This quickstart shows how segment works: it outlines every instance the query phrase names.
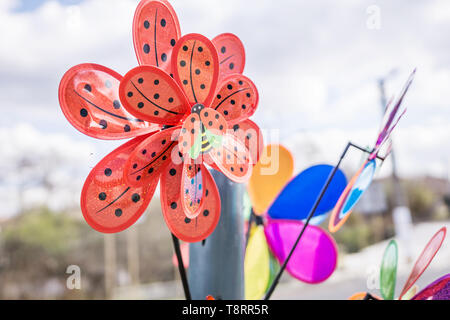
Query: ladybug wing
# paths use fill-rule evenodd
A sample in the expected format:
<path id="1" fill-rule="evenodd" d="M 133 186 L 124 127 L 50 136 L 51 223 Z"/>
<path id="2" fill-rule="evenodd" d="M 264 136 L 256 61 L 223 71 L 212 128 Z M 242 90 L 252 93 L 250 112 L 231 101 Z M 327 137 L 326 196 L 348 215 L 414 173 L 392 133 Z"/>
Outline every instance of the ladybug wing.
<path id="1" fill-rule="evenodd" d="M 182 37 L 174 47 L 172 59 L 172 67 L 174 78 L 184 91 L 191 105 L 200 103 L 208 107 L 211 102 L 216 89 L 219 72 L 219 66 L 217 53 L 215 48 L 211 41 L 205 37 L 199 34 L 189 34 Z"/>
<path id="2" fill-rule="evenodd" d="M 226 132 L 228 127 L 226 121 L 220 113 L 211 108 L 204 108 L 200 113 L 200 119 L 203 124 L 205 129 L 205 133 L 207 140 L 211 146 L 215 148 L 219 148 L 222 144 L 222 137 Z"/>
<path id="3" fill-rule="evenodd" d="M 200 214 L 194 219 L 189 218 L 186 216 L 181 203 L 182 199 L 182 190 L 181 186 L 183 166 L 183 159 L 179 157 L 174 156 L 168 166 L 162 171 L 161 180 L 161 204 L 164 217 L 167 225 L 171 232 L 178 238 L 183 241 L 191 243 L 201 241 L 207 238 L 214 230 L 220 218 L 221 206 L 219 193 L 213 178 L 207 169 L 202 164 L 201 167 L 203 177 L 205 193 L 203 202 L 200 210 Z M 179 152 L 174 152 L 175 155 Z"/>
<path id="4" fill-rule="evenodd" d="M 212 41 L 215 46 L 216 47 L 219 59 L 219 68 L 220 70 L 219 81 L 225 77 L 231 74 L 237 73 L 242 74 L 244 70 L 245 64 L 245 50 L 243 44 L 239 38 L 235 35 L 230 33 L 225 33 L 217 36 Z"/>
<path id="5" fill-rule="evenodd" d="M 157 130 L 159 127 L 148 123 L 130 114 L 121 104 L 119 97 L 119 86 L 122 76 L 112 70 L 100 65 L 92 64 L 80 64 L 67 71 L 60 82 L 59 91 L 59 100 L 61 108 L 65 116 L 68 120 L 76 129 L 85 134 L 92 137 L 106 140 L 127 139 Z"/>
<path id="6" fill-rule="evenodd" d="M 254 165 L 258 162 L 261 155 L 264 149 L 263 137 L 260 128 L 251 120 L 247 119 L 232 126 L 232 130 L 231 133 L 236 136 L 237 139 L 242 142 L 249 151 Z"/>
<path id="7" fill-rule="evenodd" d="M 137 146 L 149 136 L 145 135 L 134 139 L 121 146 L 112 152 L 100 161 L 89 174 L 83 187 L 81 198 L 81 208 L 84 218 L 91 227 L 100 232 L 107 233 L 114 233 L 122 231 L 132 225 L 142 214 L 146 209 L 155 191 L 159 178 L 154 179 L 151 183 L 135 187 L 131 186 L 125 180 L 124 175 L 124 167 L 129 156 Z"/>
<path id="8" fill-rule="evenodd" d="M 192 159 L 196 159 L 200 154 L 202 146 L 202 132 L 200 118 L 198 114 L 192 113 L 185 120 L 180 133 L 179 138 L 179 148 L 182 154 L 187 154 Z"/>
<path id="9" fill-rule="evenodd" d="M 119 94 L 124 106 L 129 112 L 150 122 L 165 125 L 177 125 L 189 109 L 189 105 L 182 91 L 171 77 L 166 73 L 156 67 L 150 66 L 140 66 L 129 71 L 124 77 L 120 84 Z"/>
<path id="10" fill-rule="evenodd" d="M 179 127 L 174 127 L 169 129 L 159 132 L 151 136 L 140 143 L 130 155 L 125 166 L 125 177 L 130 185 L 138 186 L 152 183 L 159 178 L 161 170 L 166 167 L 170 160 L 173 150 L 177 143 L 175 140 Z"/>
<path id="11" fill-rule="evenodd" d="M 223 174 L 233 181 L 239 183 L 245 182 L 250 178 L 252 171 L 252 160 L 249 152 L 245 146 L 232 134 L 227 134 L 223 136 L 221 147 L 212 149 L 210 153 L 206 154 L 205 157 L 210 157 Z"/>
<path id="12" fill-rule="evenodd" d="M 176 14 L 171 5 L 166 0 L 145 0 L 140 2 L 136 10 L 133 23 L 133 38 L 136 55 L 140 65 L 149 65 L 158 67 L 171 74 L 171 57 L 173 48 L 181 35 L 179 22 Z"/>
<path id="13" fill-rule="evenodd" d="M 202 206 L 204 197 L 203 178 L 202 168 L 205 168 L 200 164 L 198 164 L 193 161 L 187 160 L 184 163 L 181 184 L 181 194 L 183 195 L 181 201 L 182 207 L 186 216 L 191 219 L 196 218 L 200 213 Z"/>
<path id="14" fill-rule="evenodd" d="M 218 87 L 219 88 L 212 104 L 212 108 L 222 114 L 229 124 L 236 124 L 252 116 L 256 110 L 259 98 L 257 88 L 250 79 L 242 75 L 235 74 L 224 79 Z"/>

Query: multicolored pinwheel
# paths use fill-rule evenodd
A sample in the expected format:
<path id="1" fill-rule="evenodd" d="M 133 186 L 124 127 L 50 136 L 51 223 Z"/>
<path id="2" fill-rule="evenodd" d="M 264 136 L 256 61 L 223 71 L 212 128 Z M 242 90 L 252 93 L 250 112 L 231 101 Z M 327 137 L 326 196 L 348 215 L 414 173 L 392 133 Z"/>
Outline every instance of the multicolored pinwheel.
<path id="1" fill-rule="evenodd" d="M 398 300 L 425 300 L 429 299 L 438 300 L 450 300 L 450 273 L 438 279 L 429 285 L 423 290 L 418 293 L 415 284 L 420 277 L 429 265 L 441 247 L 446 235 L 446 228 L 444 227 L 435 233 L 429 241 L 416 261 L 410 274 L 399 296 Z M 395 292 L 398 258 L 398 250 L 396 240 L 391 240 L 388 245 L 384 253 L 380 269 L 380 291 L 383 299 L 388 300 L 393 300 Z M 361 292 L 354 295 L 348 299 L 355 300 L 361 300 L 367 298 L 367 293 Z M 374 299 L 381 299 L 381 298 L 371 295 Z"/>
<path id="2" fill-rule="evenodd" d="M 401 108 L 403 100 L 414 78 L 415 69 L 408 79 L 403 89 L 395 102 L 391 99 L 386 108 L 385 115 L 381 125 L 381 128 L 372 151 L 368 158 L 363 164 L 350 181 L 338 201 L 331 215 L 329 222 L 329 231 L 333 233 L 339 230 L 349 217 L 353 209 L 372 182 L 377 165 L 376 158 L 380 150 L 388 139 L 401 118 L 406 113 L 406 107 Z M 387 149 L 385 158 L 390 153 L 391 145 L 389 145 Z"/>
<path id="3" fill-rule="evenodd" d="M 90 136 L 101 139 L 123 139 L 134 138 L 107 155 L 89 174 L 82 191 L 81 208 L 86 221 L 96 230 L 107 233 L 120 232 L 134 223 L 146 209 L 160 180 L 162 209 L 167 224 L 172 233 L 183 241 L 196 242 L 207 238 L 216 227 L 220 214 L 220 197 L 214 181 L 205 164 L 220 170 L 233 181 L 244 182 L 249 176 L 262 148 L 262 138 L 258 126 L 248 119 L 255 112 L 258 102 L 258 92 L 251 80 L 241 74 L 245 63 L 245 54 L 242 44 L 235 35 L 223 34 L 211 41 L 198 34 L 188 34 L 181 38 L 178 20 L 168 1 L 144 0 L 138 6 L 133 24 L 134 45 L 140 66 L 131 70 L 124 77 L 105 67 L 93 64 L 83 64 L 70 69 L 64 76 L 60 84 L 59 97 L 61 107 L 68 120 L 80 131 Z"/>
<path id="4" fill-rule="evenodd" d="M 245 257 L 245 283 L 247 299 L 258 299 L 262 297 L 271 283 L 278 268 L 272 253 L 280 263 L 284 262 L 303 226 L 303 221 L 311 210 L 333 167 L 328 165 L 316 165 L 305 170 L 293 178 L 293 158 L 287 149 L 278 145 L 268 145 L 263 153 L 260 160 L 256 165 L 249 183 L 248 190 L 256 217 L 257 223 L 251 230 Z M 318 226 L 311 226 L 305 230 L 302 241 L 297 247 L 287 266 L 288 272 L 297 279 L 309 283 L 316 283 L 324 281 L 332 274 L 335 269 L 337 261 L 337 247 L 333 238 L 326 232 Z M 347 182 L 344 174 L 339 170 L 331 182 L 315 214 L 317 223 L 333 208 Z"/>

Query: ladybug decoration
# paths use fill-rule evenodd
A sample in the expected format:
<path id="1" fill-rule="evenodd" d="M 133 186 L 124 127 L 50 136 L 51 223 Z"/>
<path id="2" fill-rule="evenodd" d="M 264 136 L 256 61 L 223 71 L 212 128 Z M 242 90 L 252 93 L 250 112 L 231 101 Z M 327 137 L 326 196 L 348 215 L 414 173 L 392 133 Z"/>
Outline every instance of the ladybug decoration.
<path id="1" fill-rule="evenodd" d="M 108 233 L 120 232 L 132 225 L 145 211 L 159 183 L 161 190 L 161 204 L 164 217 L 170 231 L 179 239 L 188 242 L 196 242 L 206 239 L 214 230 L 220 216 L 220 199 L 217 187 L 207 167 L 218 169 L 234 182 L 244 182 L 249 178 L 262 150 L 262 138 L 259 127 L 248 118 L 257 110 L 258 92 L 251 80 L 242 75 L 245 64 L 245 53 L 242 43 L 236 36 L 227 33 L 220 35 L 211 41 L 200 34 L 188 34 L 182 37 L 177 16 L 168 2 L 163 0 L 143 0 L 138 4 L 133 23 L 133 40 L 139 66 L 131 70 L 124 77 L 114 71 L 96 64 L 81 64 L 70 69 L 62 78 L 59 90 L 59 100 L 63 113 L 72 125 L 81 132 L 95 138 L 107 140 L 132 139 L 109 154 L 91 171 L 82 190 L 81 207 L 85 220 L 97 231 Z"/>

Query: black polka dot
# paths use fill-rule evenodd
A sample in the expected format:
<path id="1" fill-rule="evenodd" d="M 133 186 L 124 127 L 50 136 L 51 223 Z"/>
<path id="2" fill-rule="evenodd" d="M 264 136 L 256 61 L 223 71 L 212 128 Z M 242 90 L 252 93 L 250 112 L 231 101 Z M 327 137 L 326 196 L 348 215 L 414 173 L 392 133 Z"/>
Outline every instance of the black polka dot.
<path id="1" fill-rule="evenodd" d="M 196 75 L 199 75 L 201 73 L 200 69 L 196 69 L 195 72 Z"/>
<path id="2" fill-rule="evenodd" d="M 204 114 L 205 117 L 208 117 L 209 115 L 208 111 L 207 113 L 206 111 Z"/>
<path id="3" fill-rule="evenodd" d="M 186 61 L 182 60 L 180 62 L 180 66 L 183 67 L 187 66 L 186 65 Z"/>
<path id="4" fill-rule="evenodd" d="M 159 115 L 159 111 L 155 110 L 157 111 L 154 111 L 154 115 L 157 116 Z"/>
<path id="5" fill-rule="evenodd" d="M 246 105 L 242 105 L 242 109 L 245 110 L 246 109 Z"/>
<path id="6" fill-rule="evenodd" d="M 133 169 L 136 169 L 138 166 L 138 164 L 134 164 L 133 167 Z"/>
<path id="7" fill-rule="evenodd" d="M 205 192 L 205 196 L 206 198 L 209 194 L 209 192 L 208 188 Z"/>
<path id="8" fill-rule="evenodd" d="M 228 115 L 229 113 L 226 109 L 224 112 L 224 115 Z"/>
<path id="9" fill-rule="evenodd" d="M 210 61 L 206 61 L 205 64 L 206 66 L 210 66 L 211 62 L 210 64 Z"/>
<path id="10" fill-rule="evenodd" d="M 229 169 L 233 172 L 234 172 L 234 168 L 232 167 Z"/>
<path id="11" fill-rule="evenodd" d="M 208 125 L 211 126 L 213 125 L 213 122 L 211 121 L 209 121 Z"/>
<path id="12" fill-rule="evenodd" d="M 139 181 L 141 180 L 141 176 L 140 175 L 136 177 L 136 180 Z"/>
<path id="13" fill-rule="evenodd" d="M 174 99 L 171 97 L 168 99 L 169 103 L 173 103 Z"/>
<path id="14" fill-rule="evenodd" d="M 251 139 L 252 135 L 250 134 L 248 134 L 246 138 L 247 138 L 247 140 Z"/>
<path id="15" fill-rule="evenodd" d="M 133 92 L 129 91 L 131 92 L 128 92 L 127 96 L 131 98 L 133 96 Z"/>
<path id="16" fill-rule="evenodd" d="M 144 27 L 147 29 L 149 29 L 150 25 L 149 21 L 145 20 L 147 21 L 144 21 Z"/>
<path id="17" fill-rule="evenodd" d="M 184 220 L 186 224 L 189 224 L 191 221 L 192 220 L 188 218 L 184 218 L 186 219 Z"/>
<path id="18" fill-rule="evenodd" d="M 120 109 L 121 106 L 120 101 L 116 100 L 114 100 L 113 105 L 114 108 L 116 109 Z"/>
<path id="19" fill-rule="evenodd" d="M 199 45 L 198 50 L 199 52 L 203 52 L 203 48 L 200 46 Z"/>
<path id="20" fill-rule="evenodd" d="M 122 214 L 123 213 L 121 209 L 116 209 L 115 211 L 115 215 L 118 217 L 120 217 Z"/>
<path id="21" fill-rule="evenodd" d="M 234 69 L 234 63 L 230 63 L 229 65 L 229 69 L 232 70 Z"/>
<path id="22" fill-rule="evenodd" d="M 223 124 L 222 126 L 221 124 L 219 127 L 220 130 L 223 130 L 224 128 Z"/>
<path id="23" fill-rule="evenodd" d="M 136 203 L 140 200 L 140 195 L 136 193 L 132 195 L 132 201 Z"/>
<path id="24" fill-rule="evenodd" d="M 154 81 L 154 85 L 159 85 L 159 80 L 157 79 L 155 80 Z"/>
<path id="25" fill-rule="evenodd" d="M 150 52 L 150 48 L 149 44 L 145 44 L 143 48 L 144 53 L 148 54 Z"/>
<path id="26" fill-rule="evenodd" d="M 102 125 L 102 129 L 106 129 L 107 127 L 107 122 L 105 120 L 101 120 L 99 123 L 101 127 Z"/>
<path id="27" fill-rule="evenodd" d="M 107 196 L 106 193 L 103 192 L 98 195 L 100 196 L 98 196 L 101 201 L 107 200 L 106 199 Z"/>
<path id="28" fill-rule="evenodd" d="M 164 139 L 163 141 L 162 139 L 162 143 L 161 141 L 162 145 L 165 145 L 167 141 Z"/>
<path id="29" fill-rule="evenodd" d="M 188 47 L 185 45 L 184 44 L 183 49 L 184 51 L 188 51 Z"/>
<path id="30" fill-rule="evenodd" d="M 87 110 L 83 108 L 83 109 L 80 110 L 80 115 L 83 117 L 87 117 L 88 113 L 88 111 Z"/>
<path id="31" fill-rule="evenodd" d="M 167 54 L 165 53 L 164 52 L 161 56 L 161 60 L 164 62 L 167 61 Z"/>
<path id="32" fill-rule="evenodd" d="M 243 172 L 245 170 L 241 167 L 240 166 L 240 171 Z"/>
<path id="33" fill-rule="evenodd" d="M 235 105 L 236 101 L 235 103 L 235 100 L 231 100 L 230 103 L 233 105 Z"/>
<path id="34" fill-rule="evenodd" d="M 172 168 L 169 172 L 171 176 L 175 176 L 177 171 L 176 170 Z"/>
<path id="35" fill-rule="evenodd" d="M 112 174 L 112 170 L 110 168 L 106 168 L 104 171 L 104 174 L 107 176 L 111 176 Z"/>
<path id="36" fill-rule="evenodd" d="M 239 82 L 239 85 L 243 85 L 243 81 L 241 79 Z"/>
<path id="37" fill-rule="evenodd" d="M 141 84 L 145 81 L 144 80 L 143 78 L 139 78 L 138 81 L 139 84 Z"/>
<path id="38" fill-rule="evenodd" d="M 161 21 L 161 26 L 164 27 L 166 26 L 166 21 L 167 20 L 163 19 Z"/>
<path id="39" fill-rule="evenodd" d="M 147 150 L 145 148 L 143 151 L 142 149 L 142 153 L 144 156 L 147 152 Z"/>
<path id="40" fill-rule="evenodd" d="M 210 210 L 204 210 L 203 214 L 206 218 L 208 216 L 210 212 L 208 211 Z"/>
<path id="41" fill-rule="evenodd" d="M 252 96 L 250 95 L 252 94 L 248 93 L 245 95 L 249 98 Z"/>
<path id="42" fill-rule="evenodd" d="M 237 124 L 233 126 L 233 130 L 235 131 L 239 130 L 239 125 Z"/>
<path id="43" fill-rule="evenodd" d="M 221 95 L 219 93 L 217 96 L 217 99 L 221 99 Z"/>
<path id="44" fill-rule="evenodd" d="M 188 84 L 188 81 L 187 80 L 183 80 L 183 84 L 186 85 Z"/>
<path id="45" fill-rule="evenodd" d="M 141 109 L 144 107 L 144 103 L 143 102 L 139 102 L 141 103 L 138 103 L 138 108 Z"/>
<path id="46" fill-rule="evenodd" d="M 221 53 L 224 54 L 226 52 L 226 48 L 224 45 L 221 49 Z"/>
<path id="47" fill-rule="evenodd" d="M 131 129 L 129 125 L 125 125 L 124 127 L 124 131 L 126 132 L 130 132 Z"/>
<path id="48" fill-rule="evenodd" d="M 151 156 L 154 158 L 156 156 L 156 152 L 153 152 Z"/>
<path id="49" fill-rule="evenodd" d="M 177 203 L 176 202 L 172 202 L 171 205 L 170 205 L 173 210 L 175 210 L 177 207 Z"/>
<path id="50" fill-rule="evenodd" d="M 162 158 L 163 161 L 167 160 L 167 156 L 165 154 Z"/>
<path id="51" fill-rule="evenodd" d="M 200 87 L 201 89 L 205 89 L 207 87 L 203 84 L 201 84 Z"/>
<path id="52" fill-rule="evenodd" d="M 84 89 L 89 92 L 93 91 L 92 90 L 92 89 L 91 85 L 87 84 L 84 86 Z"/>
<path id="53" fill-rule="evenodd" d="M 227 87 L 229 90 L 233 90 L 231 89 L 233 88 L 231 84 L 228 84 Z"/>
<path id="54" fill-rule="evenodd" d="M 193 123 L 197 120 L 193 117 L 191 119 L 192 124 Z"/>
<path id="55" fill-rule="evenodd" d="M 215 119 L 219 119 L 220 118 L 219 114 L 216 114 L 215 117 Z"/>
<path id="56" fill-rule="evenodd" d="M 154 172 L 154 168 L 150 168 L 148 171 L 149 174 L 152 174 Z"/>
<path id="57" fill-rule="evenodd" d="M 171 39 L 170 43 L 172 47 L 175 46 L 176 42 L 176 40 L 175 39 Z"/>
<path id="58" fill-rule="evenodd" d="M 155 100 L 159 99 L 160 96 L 157 92 L 154 96 L 154 99 L 157 99 Z"/>

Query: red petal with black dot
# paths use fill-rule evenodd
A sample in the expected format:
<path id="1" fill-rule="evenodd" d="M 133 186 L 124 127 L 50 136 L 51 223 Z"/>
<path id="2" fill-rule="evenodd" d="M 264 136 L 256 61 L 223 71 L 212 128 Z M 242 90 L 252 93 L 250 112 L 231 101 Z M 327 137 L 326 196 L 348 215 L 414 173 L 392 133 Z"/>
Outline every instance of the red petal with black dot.
<path id="1" fill-rule="evenodd" d="M 123 174 L 125 165 L 129 156 L 140 143 L 148 137 L 147 135 L 136 138 L 126 143 L 115 150 L 100 161 L 90 173 L 83 187 L 81 198 L 81 207 L 84 218 L 91 227 L 100 232 L 107 233 L 116 233 L 124 230 L 136 222 L 146 209 L 155 191 L 158 181 L 158 177 L 150 183 L 136 187 L 132 187 L 126 182 Z"/>
<path id="2" fill-rule="evenodd" d="M 166 125 L 177 125 L 189 110 L 190 112 L 190 107 L 183 92 L 172 78 L 162 70 L 152 66 L 140 66 L 129 71 L 124 77 L 120 84 L 119 93 L 120 98 L 123 103 L 125 108 L 131 113 L 150 122 Z"/>
<path id="3" fill-rule="evenodd" d="M 122 76 L 112 70 L 100 65 L 94 64 L 80 64 L 67 71 L 60 82 L 59 91 L 59 100 L 61 108 L 65 116 L 74 127 L 81 132 L 89 136 L 100 139 L 111 140 L 127 139 L 158 130 L 159 126 L 153 125 L 135 117 L 128 112 L 122 105 L 119 98 L 119 86 Z"/>
<path id="4" fill-rule="evenodd" d="M 199 135 L 201 135 L 201 124 L 199 115 L 195 113 L 191 113 L 185 120 L 182 127 L 179 137 L 179 148 L 182 154 L 189 154 L 190 151 L 195 142 L 199 139 Z"/>
<path id="5" fill-rule="evenodd" d="M 212 160 L 223 174 L 227 176 L 231 180 L 238 183 L 246 182 L 250 178 L 252 171 L 252 162 L 250 153 L 243 143 L 242 143 L 232 134 L 223 135 L 222 146 L 219 148 L 215 148 L 205 155 L 205 158 L 211 157 L 211 160 L 206 160 L 207 164 Z"/>
<path id="6" fill-rule="evenodd" d="M 156 66 L 161 68 L 170 74 L 171 72 L 171 57 L 173 48 L 181 35 L 179 23 L 177 16 L 171 5 L 167 1 L 145 0 L 140 2 L 136 10 L 133 25 L 133 38 L 136 55 L 140 65 L 147 65 Z"/>
<path id="7" fill-rule="evenodd" d="M 255 165 L 259 160 L 264 148 L 263 137 L 259 127 L 251 120 L 248 119 L 234 125 L 230 128 L 233 135 L 235 135 L 238 140 L 245 144 L 250 153 L 253 165 Z"/>
<path id="8" fill-rule="evenodd" d="M 174 157 L 168 166 L 163 171 L 161 177 L 161 204 L 164 217 L 167 225 L 171 232 L 178 238 L 183 241 L 192 243 L 201 241 L 209 237 L 216 227 L 220 217 L 221 204 L 218 190 L 214 181 L 208 170 L 202 165 L 203 176 L 205 192 L 203 204 L 200 213 L 195 219 L 191 219 L 186 216 L 181 203 L 182 196 L 181 194 L 181 186 L 183 162 L 179 156 L 178 159 Z"/>
<path id="9" fill-rule="evenodd" d="M 216 36 L 212 41 L 215 46 L 216 47 L 219 59 L 219 67 L 220 69 L 219 80 L 231 74 L 239 73 L 242 74 L 244 70 L 245 64 L 245 50 L 243 44 L 239 38 L 235 35 L 230 33 L 226 33 Z"/>
<path id="10" fill-rule="evenodd" d="M 183 169 L 181 184 L 181 189 L 182 197 L 181 201 L 182 207 L 186 216 L 190 219 L 195 219 L 201 212 L 203 202 L 205 194 L 202 169 L 206 169 L 203 165 L 195 163 L 195 160 L 185 158 Z"/>
<path id="11" fill-rule="evenodd" d="M 139 144 L 131 154 L 125 166 L 125 178 L 130 185 L 136 186 L 145 185 L 149 183 L 152 183 L 159 178 L 161 170 L 167 166 L 171 159 L 173 150 L 177 143 L 175 140 L 180 129 L 179 127 L 174 127 L 154 134 Z"/>
<path id="12" fill-rule="evenodd" d="M 230 124 L 234 124 L 242 121 L 253 115 L 257 107 L 259 98 L 257 88 L 250 79 L 242 75 L 235 74 L 224 79 L 219 86 L 219 90 L 217 92 L 211 107 L 222 114 L 228 122 Z"/>
<path id="13" fill-rule="evenodd" d="M 211 41 L 205 37 L 199 34 L 189 34 L 182 37 L 175 46 L 172 57 L 172 68 L 175 79 L 184 91 L 191 105 L 198 103 L 208 106 L 211 102 L 216 89 L 219 72 L 219 66 L 217 53 L 215 48 Z"/>

